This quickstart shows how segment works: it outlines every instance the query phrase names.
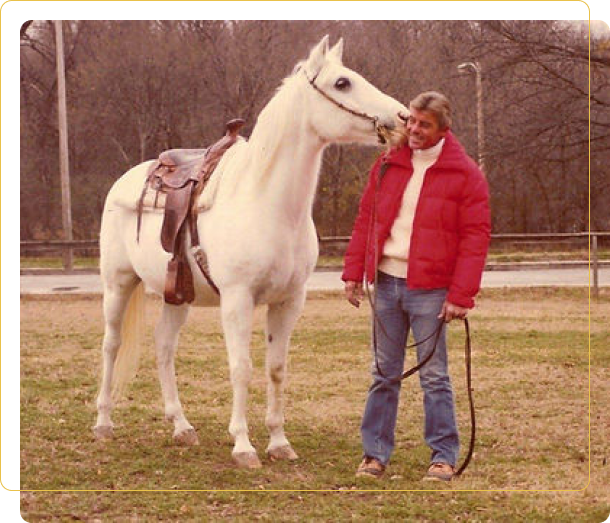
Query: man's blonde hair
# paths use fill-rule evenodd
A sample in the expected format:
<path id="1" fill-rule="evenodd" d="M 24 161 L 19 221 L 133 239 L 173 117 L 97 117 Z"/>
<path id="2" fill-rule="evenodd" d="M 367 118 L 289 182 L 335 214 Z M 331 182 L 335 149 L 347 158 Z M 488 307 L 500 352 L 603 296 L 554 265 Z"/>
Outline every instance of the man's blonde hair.
<path id="1" fill-rule="evenodd" d="M 441 130 L 448 129 L 451 125 L 452 121 L 451 116 L 451 108 L 449 100 L 441 93 L 434 91 L 428 91 L 420 94 L 413 99 L 410 103 L 410 108 L 420 111 L 428 111 L 434 115 Z"/>

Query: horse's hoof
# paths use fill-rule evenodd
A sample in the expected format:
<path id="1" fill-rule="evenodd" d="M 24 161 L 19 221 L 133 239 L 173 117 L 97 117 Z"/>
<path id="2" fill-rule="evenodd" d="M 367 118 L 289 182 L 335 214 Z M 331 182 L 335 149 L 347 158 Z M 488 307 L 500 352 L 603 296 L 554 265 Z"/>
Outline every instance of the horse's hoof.
<path id="1" fill-rule="evenodd" d="M 298 455 L 296 453 L 290 445 L 282 446 L 267 450 L 267 454 L 271 461 L 284 460 L 294 461 L 298 459 Z"/>
<path id="2" fill-rule="evenodd" d="M 93 430 L 96 440 L 107 440 L 113 438 L 113 426 L 94 426 Z"/>
<path id="3" fill-rule="evenodd" d="M 195 429 L 191 428 L 184 431 L 178 434 L 174 435 L 174 440 L 177 445 L 184 446 L 195 446 L 199 445 L 199 440 Z"/>
<path id="4" fill-rule="evenodd" d="M 259 459 L 256 452 L 237 452 L 232 454 L 233 459 L 238 467 L 238 468 L 249 469 L 257 469 L 262 467 L 261 461 Z"/>

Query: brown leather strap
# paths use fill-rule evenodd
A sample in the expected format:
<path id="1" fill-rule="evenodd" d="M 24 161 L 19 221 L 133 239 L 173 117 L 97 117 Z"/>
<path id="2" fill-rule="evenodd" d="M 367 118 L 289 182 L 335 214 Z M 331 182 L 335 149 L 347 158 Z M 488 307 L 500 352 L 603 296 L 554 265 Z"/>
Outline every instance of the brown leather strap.
<path id="1" fill-rule="evenodd" d="M 137 215 L 137 221 L 136 242 L 139 243 L 139 236 L 141 227 L 143 208 L 143 203 L 152 177 L 154 172 L 159 166 L 159 162 L 157 161 L 150 168 L 142 190 L 141 194 L 137 203 L 136 209 Z"/>
<path id="2" fill-rule="evenodd" d="M 194 299 L 194 286 L 192 273 L 185 252 L 185 239 L 184 237 L 186 228 L 183 225 L 176 238 L 173 251 L 174 255 L 168 263 L 167 270 L 164 293 L 164 300 L 168 303 L 176 305 L 180 305 L 186 302 L 191 303 Z"/>
<path id="3" fill-rule="evenodd" d="M 194 288 L 191 269 L 185 257 L 175 257 L 168 262 L 164 293 L 164 302 L 175 305 L 181 305 L 186 302 L 191 303 L 194 299 Z"/>
<path id="4" fill-rule="evenodd" d="M 192 202 L 192 195 L 194 182 L 191 182 L 180 189 L 168 192 L 165 204 L 165 212 L 161 232 L 161 244 L 166 252 L 175 253 L 177 248 L 175 243 L 180 231 L 189 215 L 189 208 Z"/>

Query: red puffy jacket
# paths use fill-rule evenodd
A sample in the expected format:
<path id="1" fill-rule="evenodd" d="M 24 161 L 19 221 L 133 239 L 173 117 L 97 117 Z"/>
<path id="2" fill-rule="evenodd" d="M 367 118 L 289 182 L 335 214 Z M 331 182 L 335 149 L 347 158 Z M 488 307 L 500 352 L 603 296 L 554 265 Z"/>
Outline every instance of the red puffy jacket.
<path id="1" fill-rule="evenodd" d="M 469 158 L 456 138 L 448 131 L 440 156 L 436 162 L 427 170 L 415 213 L 406 278 L 406 283 L 409 289 L 448 288 L 447 300 L 456 305 L 469 308 L 474 307 L 474 297 L 479 290 L 490 238 L 491 227 L 488 186 L 485 178 L 473 160 Z M 362 198 L 349 245 L 345 254 L 343 280 L 361 282 L 365 275 L 371 283 L 383 251 L 383 246 L 401 207 L 403 193 L 413 173 L 410 149 L 406 146 L 380 156 L 371 170 L 370 177 Z M 375 204 L 375 228 L 370 224 Z"/>

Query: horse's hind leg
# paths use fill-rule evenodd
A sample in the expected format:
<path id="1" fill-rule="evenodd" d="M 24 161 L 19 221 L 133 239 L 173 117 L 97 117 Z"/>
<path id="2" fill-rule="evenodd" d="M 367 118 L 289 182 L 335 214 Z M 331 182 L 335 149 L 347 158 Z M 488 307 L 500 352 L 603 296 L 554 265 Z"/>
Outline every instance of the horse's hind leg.
<path id="1" fill-rule="evenodd" d="M 287 357 L 292 330 L 303 308 L 305 297 L 304 290 L 296 296 L 289 300 L 276 304 L 270 304 L 268 309 L 266 334 L 267 348 L 266 370 L 267 378 L 267 390 L 268 404 L 266 418 L 266 424 L 271 438 L 266 452 L 272 460 L 281 459 L 295 460 L 298 456 L 292 448 L 285 435 L 284 429 L 283 394 L 286 375 Z"/>
<path id="2" fill-rule="evenodd" d="M 198 439 L 195 431 L 184 415 L 178 392 L 175 371 L 175 354 L 177 345 L 179 330 L 185 322 L 188 314 L 189 305 L 175 306 L 164 303 L 160 320 L 155 332 L 158 373 L 165 405 L 165 417 L 174 423 L 174 440 L 178 443 L 184 445 L 198 445 Z"/>
<path id="3" fill-rule="evenodd" d="M 112 395 L 112 384 L 114 367 L 117 353 L 121 343 L 121 329 L 124 313 L 130 297 L 139 280 L 135 274 L 126 274 L 118 282 L 116 278 L 111 284 L 104 284 L 103 303 L 105 328 L 102 346 L 103 370 L 101 385 L 97 400 L 97 421 L 93 430 L 96 438 L 103 439 L 112 437 L 113 425 L 111 418 L 111 411 L 113 406 Z"/>
<path id="4" fill-rule="evenodd" d="M 248 388 L 252 375 L 252 364 L 250 354 L 250 346 L 254 305 L 252 295 L 246 289 L 227 289 L 222 292 L 221 305 L 222 321 L 229 361 L 230 377 L 233 390 L 233 399 L 231 419 L 229 427 L 229 431 L 235 441 L 232 453 L 233 458 L 239 467 L 248 468 L 259 468 L 261 464 L 256 452 L 249 439 L 246 415 Z"/>

